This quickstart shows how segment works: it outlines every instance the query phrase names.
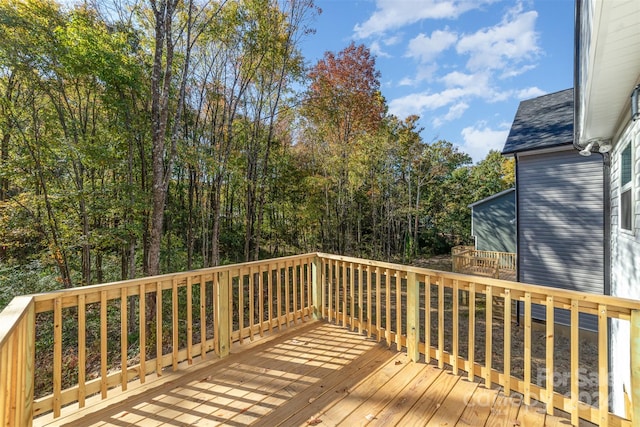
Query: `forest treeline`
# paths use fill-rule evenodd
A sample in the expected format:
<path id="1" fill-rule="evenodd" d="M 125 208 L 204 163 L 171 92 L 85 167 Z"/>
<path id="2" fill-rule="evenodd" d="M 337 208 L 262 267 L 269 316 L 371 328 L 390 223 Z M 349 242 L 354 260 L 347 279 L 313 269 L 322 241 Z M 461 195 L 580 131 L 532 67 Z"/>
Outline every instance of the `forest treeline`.
<path id="1" fill-rule="evenodd" d="M 306 63 L 299 46 L 304 37 L 314 37 L 313 20 L 321 11 L 309 0 L 167 0 L 88 2 L 73 7 L 46 0 L 8 0 L 0 4 L 0 308 L 14 295 L 317 250 L 378 259 L 408 261 L 421 254 L 443 251 L 470 238 L 470 214 L 468 204 L 513 185 L 513 165 L 494 151 L 476 165 L 450 141 L 423 141 L 417 115 L 399 119 L 388 113 L 373 55 L 364 45 L 349 44 L 341 52 L 328 52 L 315 64 Z"/>

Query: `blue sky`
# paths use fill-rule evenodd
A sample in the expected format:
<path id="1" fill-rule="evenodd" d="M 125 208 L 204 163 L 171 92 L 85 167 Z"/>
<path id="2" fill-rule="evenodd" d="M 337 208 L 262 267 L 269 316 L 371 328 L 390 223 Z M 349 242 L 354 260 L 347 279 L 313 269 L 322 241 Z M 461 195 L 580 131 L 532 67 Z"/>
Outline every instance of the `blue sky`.
<path id="1" fill-rule="evenodd" d="M 456 144 L 463 151 L 471 155 L 475 162 L 482 160 L 490 149 L 501 150 L 520 101 L 573 87 L 573 26 L 574 0 L 529 0 L 525 1 L 471 0 L 316 0 L 315 4 L 323 10 L 312 24 L 317 32 L 304 40 L 302 50 L 309 65 L 313 65 L 328 51 L 339 52 L 352 41 L 366 45 L 376 57 L 377 68 L 381 73 L 382 92 L 386 99 L 391 113 L 401 118 L 414 114 L 419 115 L 423 139 L 427 142 L 444 139 Z"/>

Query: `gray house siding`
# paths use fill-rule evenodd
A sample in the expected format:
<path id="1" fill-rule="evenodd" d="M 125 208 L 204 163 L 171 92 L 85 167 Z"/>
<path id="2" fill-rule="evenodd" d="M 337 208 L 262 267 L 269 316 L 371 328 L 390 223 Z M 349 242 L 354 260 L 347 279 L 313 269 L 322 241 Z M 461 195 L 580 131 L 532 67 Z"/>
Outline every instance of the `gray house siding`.
<path id="1" fill-rule="evenodd" d="M 516 211 L 515 188 L 470 205 L 472 209 L 472 233 L 476 241 L 476 249 L 490 251 L 507 252 L 516 253 L 516 230 L 515 217 Z"/>
<path id="2" fill-rule="evenodd" d="M 600 294 L 604 293 L 604 267 L 603 164 L 601 155 L 595 154 L 589 157 L 580 156 L 575 150 L 570 150 L 543 154 L 520 155 L 517 159 L 518 205 L 518 251 L 519 261 L 518 274 L 520 282 L 545 285 Z M 590 315 L 581 318 L 581 327 L 594 330 L 597 326 L 596 319 Z M 556 322 L 569 324 L 569 313 L 563 309 L 556 313 Z M 531 310 L 535 318 L 544 319 L 544 308 L 539 306 Z"/>

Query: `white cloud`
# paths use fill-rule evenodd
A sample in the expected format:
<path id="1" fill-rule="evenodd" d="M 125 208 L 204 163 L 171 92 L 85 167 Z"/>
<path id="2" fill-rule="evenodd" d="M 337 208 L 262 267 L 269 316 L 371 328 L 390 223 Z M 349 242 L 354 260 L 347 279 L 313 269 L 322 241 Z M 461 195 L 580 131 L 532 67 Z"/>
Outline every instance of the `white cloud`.
<path id="1" fill-rule="evenodd" d="M 491 129 L 483 121 L 473 126 L 465 127 L 461 132 L 464 142 L 461 149 L 472 157 L 475 163 L 485 158 L 487 154 L 490 150 L 502 150 L 508 134 L 508 129 Z"/>
<path id="2" fill-rule="evenodd" d="M 383 43 L 387 46 L 391 46 L 399 44 L 402 40 L 402 37 L 398 36 L 399 35 L 394 35 L 383 40 Z"/>
<path id="3" fill-rule="evenodd" d="M 517 91 L 516 96 L 516 98 L 520 100 L 524 100 L 538 97 L 546 94 L 547 92 L 535 86 L 531 87 Z"/>
<path id="4" fill-rule="evenodd" d="M 382 34 L 389 30 L 393 30 L 427 19 L 454 19 L 466 12 L 480 7 L 484 4 L 492 2 L 496 0 L 428 0 L 417 1 L 396 0 L 376 0 L 376 11 L 364 23 L 354 25 L 354 36 L 358 38 L 366 38 L 378 34 Z"/>
<path id="5" fill-rule="evenodd" d="M 375 41 L 370 44 L 369 48 L 372 54 L 373 54 L 378 57 L 382 57 L 389 58 L 392 56 L 383 50 L 378 41 Z"/>
<path id="6" fill-rule="evenodd" d="M 469 105 L 465 102 L 458 102 L 450 107 L 447 113 L 443 116 L 438 117 L 433 120 L 433 127 L 436 128 L 440 127 L 443 124 L 450 121 L 460 118 L 469 107 Z"/>
<path id="7" fill-rule="evenodd" d="M 405 56 L 416 59 L 423 63 L 433 60 L 437 55 L 450 47 L 457 41 L 458 37 L 456 33 L 450 31 L 446 30 L 437 30 L 433 32 L 430 37 L 422 33 L 421 33 L 410 41 Z"/>
<path id="8" fill-rule="evenodd" d="M 473 34 L 461 37 L 456 47 L 457 52 L 461 54 L 469 54 L 467 68 L 473 71 L 485 69 L 511 69 L 514 65 L 526 60 L 532 60 L 540 54 L 540 49 L 538 45 L 538 36 L 535 30 L 535 24 L 538 15 L 536 11 L 522 12 L 518 11 L 507 14 L 500 24 L 479 31 Z"/>

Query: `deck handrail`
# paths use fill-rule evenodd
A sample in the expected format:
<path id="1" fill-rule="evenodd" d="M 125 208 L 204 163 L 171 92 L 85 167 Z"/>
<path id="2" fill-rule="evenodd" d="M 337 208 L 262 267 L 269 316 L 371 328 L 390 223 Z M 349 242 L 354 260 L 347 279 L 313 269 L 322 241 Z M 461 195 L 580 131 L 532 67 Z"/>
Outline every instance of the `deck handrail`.
<path id="1" fill-rule="evenodd" d="M 551 415 L 557 408 L 569 413 L 575 426 L 579 417 L 599 425 L 631 426 L 640 405 L 637 399 L 632 399 L 632 409 L 625 419 L 608 411 L 608 336 L 611 318 L 630 323 L 632 341 L 640 336 L 640 313 L 638 301 L 541 286 L 328 254 L 309 254 L 144 278 L 16 298 L 0 315 L 0 404 L 0 420 L 6 425 L 29 425 L 32 418 L 48 412 L 57 418 L 66 405 L 72 410 L 83 407 L 89 395 L 102 396 L 125 389 L 132 382 L 143 383 L 149 375 L 161 376 L 166 367 L 176 371 L 198 359 L 228 354 L 230 343 L 243 341 L 314 317 L 334 322 L 408 352 L 411 358 L 449 365 L 454 372 L 465 371 L 470 380 L 481 378 L 487 387 L 498 383 L 508 395 L 512 390 L 522 394 L 526 404 L 540 400 Z M 548 322 L 544 325 L 546 345 L 545 370 L 554 372 L 554 308 L 570 312 L 571 388 L 563 394 L 555 387 L 552 374 L 541 385 L 532 379 L 532 307 L 535 303 L 545 307 Z M 579 375 L 579 317 L 584 312 L 598 317 L 598 394 L 596 402 L 580 402 Z M 34 361 L 34 341 L 53 342 L 48 354 L 38 354 L 52 365 L 50 393 L 34 397 L 34 364 L 9 362 L 14 357 Z M 511 359 L 516 353 L 511 340 L 511 308 L 516 301 L 524 305 L 522 320 L 524 372 L 521 377 L 512 374 Z M 504 328 L 501 367 L 494 365 L 494 325 Z M 476 322 L 482 320 L 493 326 L 482 336 L 476 333 Z M 632 364 L 640 362 L 640 347 L 630 344 Z M 87 365 L 92 360 L 100 365 L 95 379 Z M 148 303 L 154 305 L 154 322 L 149 330 Z M 484 341 L 484 354 L 475 355 L 475 341 Z M 640 373 L 632 369 L 631 385 L 639 385 Z M 65 369 L 70 359 L 77 367 L 72 369 L 71 382 Z M 114 346 L 119 347 L 115 361 L 109 358 Z M 34 331 L 37 316 L 43 330 Z M 467 319 L 451 315 L 466 311 Z M 460 332 L 467 327 L 466 343 Z"/>
<path id="2" fill-rule="evenodd" d="M 500 272 L 505 270 L 511 272 L 515 272 L 517 267 L 517 256 L 515 253 L 495 251 L 477 250 L 473 247 L 463 246 L 452 247 L 452 271 L 460 273 L 487 275 L 494 278 L 500 278 Z"/>

